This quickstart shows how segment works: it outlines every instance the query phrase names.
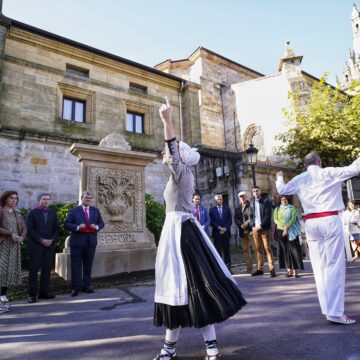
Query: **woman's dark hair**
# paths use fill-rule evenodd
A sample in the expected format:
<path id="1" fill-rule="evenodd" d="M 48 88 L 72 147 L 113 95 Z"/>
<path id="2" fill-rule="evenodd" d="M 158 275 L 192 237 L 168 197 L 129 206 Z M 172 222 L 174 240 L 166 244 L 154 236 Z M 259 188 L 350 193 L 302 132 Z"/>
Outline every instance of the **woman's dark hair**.
<path id="1" fill-rule="evenodd" d="M 357 204 L 353 201 L 349 200 L 347 203 L 346 209 L 349 210 L 350 210 L 350 206 L 348 205 L 352 204 L 356 210 L 357 206 Z"/>
<path id="2" fill-rule="evenodd" d="M 290 205 L 290 198 L 288 196 L 284 195 L 280 195 L 280 199 L 279 199 L 281 203 L 281 199 L 283 198 L 287 198 L 286 199 Z"/>
<path id="3" fill-rule="evenodd" d="M 0 203 L 3 208 L 6 204 L 7 200 L 11 195 L 15 194 L 17 197 L 17 203 L 15 204 L 18 204 L 19 199 L 18 192 L 14 190 L 7 190 L 9 191 L 5 191 L 1 196 L 0 201 Z"/>

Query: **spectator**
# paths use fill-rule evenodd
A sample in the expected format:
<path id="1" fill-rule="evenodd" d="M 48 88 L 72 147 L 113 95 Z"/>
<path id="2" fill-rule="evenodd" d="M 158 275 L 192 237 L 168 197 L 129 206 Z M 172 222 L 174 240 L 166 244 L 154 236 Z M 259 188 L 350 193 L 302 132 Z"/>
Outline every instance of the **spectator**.
<path id="1" fill-rule="evenodd" d="M 93 293 L 94 291 L 91 285 L 91 270 L 97 244 L 97 232 L 103 228 L 104 224 L 99 209 L 90 205 L 93 197 L 91 192 L 87 191 L 84 191 L 81 196 L 81 205 L 78 206 L 71 209 L 68 215 L 64 225 L 67 230 L 71 231 L 70 240 L 71 273 L 72 291 L 71 296 L 74 297 L 78 296 L 79 291 L 83 291 L 87 293 Z"/>
<path id="2" fill-rule="evenodd" d="M 216 206 L 210 208 L 209 215 L 210 215 L 212 230 L 212 236 L 214 240 L 214 245 L 218 252 L 223 258 L 226 265 L 231 272 L 230 240 L 231 232 L 232 216 L 230 210 L 228 206 L 223 205 L 223 198 L 221 194 L 215 195 L 215 200 Z"/>
<path id="3" fill-rule="evenodd" d="M 18 192 L 10 190 L 3 193 L 0 199 L 1 208 L 0 209 L 0 285 L 1 291 L 0 300 L 3 308 L 10 308 L 7 293 L 9 287 L 21 284 L 21 245 L 25 238 L 27 230 L 25 223 L 19 213 L 15 208 L 19 201 Z"/>
<path id="4" fill-rule="evenodd" d="M 301 228 L 296 209 L 293 205 L 290 205 L 286 196 L 281 196 L 280 200 L 282 204 L 274 210 L 274 221 L 277 227 L 277 238 L 279 242 L 278 252 L 279 268 L 282 269 L 286 268 L 287 272 L 285 276 L 289 278 L 293 276 L 299 278 L 298 269 L 304 269 L 299 239 L 299 235 L 301 234 Z"/>
<path id="5" fill-rule="evenodd" d="M 208 211 L 205 207 L 201 205 L 201 198 L 200 194 L 196 193 L 195 193 L 193 197 L 194 209 L 193 214 L 197 219 L 208 236 L 210 237 L 209 224 L 210 226 L 210 219 Z"/>
<path id="6" fill-rule="evenodd" d="M 41 268 L 40 286 L 39 290 L 38 299 L 51 299 L 56 296 L 49 294 L 49 287 L 50 277 L 53 260 L 56 241 L 59 229 L 56 213 L 53 209 L 49 208 L 51 201 L 51 196 L 47 193 L 39 194 L 37 207 L 28 211 L 26 222 L 28 231 L 29 263 L 28 296 L 28 303 L 35 303 L 37 294 L 37 278 L 39 269 Z"/>
<path id="7" fill-rule="evenodd" d="M 263 265 L 264 267 L 264 261 L 262 245 L 263 244 L 267 255 L 270 277 L 275 277 L 276 275 L 272 250 L 271 248 L 270 241 L 271 216 L 272 210 L 271 201 L 262 196 L 260 187 L 254 186 L 252 192 L 254 198 L 250 205 L 250 219 L 249 224 L 253 231 L 253 236 L 256 249 L 257 259 L 257 270 L 251 274 L 253 276 L 264 275 Z"/>
<path id="8" fill-rule="evenodd" d="M 306 239 L 305 224 L 304 217 L 304 213 L 302 213 L 301 216 L 300 220 L 301 234 L 300 239 L 300 243 L 302 254 L 303 259 L 309 259 L 310 257 L 307 243 Z"/>
<path id="9" fill-rule="evenodd" d="M 251 228 L 249 224 L 250 220 L 250 203 L 246 196 L 246 192 L 242 191 L 238 193 L 240 204 L 240 206 L 235 210 L 235 214 L 234 218 L 239 230 L 239 235 L 240 235 L 243 253 L 245 260 L 248 273 L 252 273 L 253 264 L 252 253 L 254 249 L 253 238 L 251 232 Z"/>
<path id="10" fill-rule="evenodd" d="M 358 207 L 353 201 L 349 201 L 347 205 L 347 210 L 349 211 L 348 224 L 348 228 L 350 236 L 350 240 L 353 252 L 354 252 L 354 256 L 352 260 L 356 261 L 360 259 L 360 212 Z"/>

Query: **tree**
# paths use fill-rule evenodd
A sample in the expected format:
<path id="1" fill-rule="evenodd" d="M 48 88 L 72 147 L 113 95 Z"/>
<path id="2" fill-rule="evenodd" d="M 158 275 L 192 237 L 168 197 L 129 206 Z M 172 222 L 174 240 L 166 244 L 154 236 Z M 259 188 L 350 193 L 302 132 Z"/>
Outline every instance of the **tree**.
<path id="1" fill-rule="evenodd" d="M 325 166 L 343 166 L 349 164 L 360 155 L 360 82 L 354 82 L 350 90 L 350 95 L 346 94 L 339 89 L 335 89 L 327 84 L 326 75 L 312 85 L 310 92 L 306 98 L 299 87 L 294 93 L 289 93 L 290 103 L 290 107 L 283 110 L 289 129 L 285 132 L 278 135 L 276 138 L 284 143 L 275 150 L 279 155 L 288 155 L 297 165 L 310 152 L 316 152 L 321 158 Z"/>
<path id="2" fill-rule="evenodd" d="M 161 233 L 162 228 L 165 220 L 165 206 L 154 200 L 150 194 L 145 194 L 146 217 L 146 224 L 148 229 L 154 234 L 155 238 L 156 245 L 158 245 Z"/>

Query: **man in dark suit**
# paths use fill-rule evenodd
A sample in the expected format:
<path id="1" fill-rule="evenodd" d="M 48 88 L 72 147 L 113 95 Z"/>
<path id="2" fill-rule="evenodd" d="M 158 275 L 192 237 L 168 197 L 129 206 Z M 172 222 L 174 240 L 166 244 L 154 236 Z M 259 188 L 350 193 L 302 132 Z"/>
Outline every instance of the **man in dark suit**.
<path id="1" fill-rule="evenodd" d="M 231 266 L 230 247 L 230 240 L 231 232 L 230 230 L 232 222 L 232 216 L 229 207 L 223 205 L 223 199 L 221 194 L 215 195 L 215 200 L 216 206 L 212 207 L 209 212 L 211 222 L 212 230 L 212 236 L 214 240 L 214 244 L 218 252 L 223 258 L 225 263 L 230 270 Z"/>
<path id="2" fill-rule="evenodd" d="M 209 224 L 210 226 L 210 219 L 208 211 L 205 207 L 201 205 L 201 198 L 200 194 L 196 193 L 193 196 L 194 209 L 193 214 L 197 219 L 200 223 L 202 227 L 209 237 L 210 237 Z"/>
<path id="3" fill-rule="evenodd" d="M 65 228 L 71 232 L 69 246 L 70 244 L 71 269 L 72 291 L 71 296 L 77 296 L 80 290 L 89 293 L 93 293 L 94 291 L 91 286 L 91 270 L 97 244 L 97 232 L 103 228 L 104 224 L 99 209 L 90 205 L 92 198 L 92 194 L 86 190 L 81 196 L 81 205 L 71 209 L 64 224 Z"/>
<path id="4" fill-rule="evenodd" d="M 56 296 L 49 294 L 49 284 L 52 265 L 54 256 L 55 244 L 59 229 L 58 220 L 55 211 L 49 207 L 51 200 L 51 196 L 47 192 L 39 195 L 38 200 L 38 204 L 36 208 L 30 210 L 27 215 L 26 222 L 28 231 L 29 267 L 28 290 L 28 303 L 35 303 L 37 294 L 37 275 L 41 266 L 40 285 L 38 299 L 51 299 Z"/>
<path id="5" fill-rule="evenodd" d="M 252 190 L 253 197 L 254 197 L 250 204 L 250 219 L 249 224 L 253 232 L 253 237 L 256 249 L 257 259 L 257 270 L 251 274 L 254 276 L 263 275 L 264 273 L 263 269 L 264 261 L 262 246 L 263 243 L 267 255 L 270 277 L 275 277 L 276 275 L 274 267 L 274 261 L 270 243 L 270 233 L 272 213 L 272 205 L 271 201 L 261 195 L 261 189 L 255 185 Z"/>

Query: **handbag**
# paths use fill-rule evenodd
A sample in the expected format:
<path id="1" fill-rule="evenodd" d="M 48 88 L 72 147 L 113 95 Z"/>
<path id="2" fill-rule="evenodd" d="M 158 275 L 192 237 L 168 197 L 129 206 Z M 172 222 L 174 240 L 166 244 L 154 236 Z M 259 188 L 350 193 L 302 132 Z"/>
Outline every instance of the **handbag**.
<path id="1" fill-rule="evenodd" d="M 3 228 L 3 212 L 1 208 L 0 211 L 0 228 Z M 5 239 L 5 235 L 1 234 L 0 235 L 0 245 Z"/>

